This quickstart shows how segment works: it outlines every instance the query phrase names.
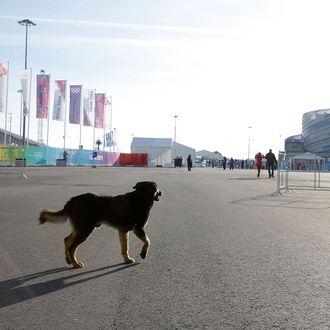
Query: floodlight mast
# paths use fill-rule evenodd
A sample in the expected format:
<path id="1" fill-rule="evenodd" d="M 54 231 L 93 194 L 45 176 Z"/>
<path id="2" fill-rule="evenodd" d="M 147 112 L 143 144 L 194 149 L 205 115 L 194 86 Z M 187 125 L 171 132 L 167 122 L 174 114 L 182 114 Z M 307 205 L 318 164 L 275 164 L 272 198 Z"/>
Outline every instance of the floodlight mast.
<path id="1" fill-rule="evenodd" d="M 36 26 L 36 23 L 28 19 L 25 19 L 18 21 L 18 23 L 23 26 L 25 26 L 25 71 L 27 68 L 27 54 L 28 36 L 28 27 L 31 26 Z M 22 141 L 23 147 L 25 144 L 25 135 L 26 117 L 26 113 L 24 113 L 23 116 L 23 132 Z"/>

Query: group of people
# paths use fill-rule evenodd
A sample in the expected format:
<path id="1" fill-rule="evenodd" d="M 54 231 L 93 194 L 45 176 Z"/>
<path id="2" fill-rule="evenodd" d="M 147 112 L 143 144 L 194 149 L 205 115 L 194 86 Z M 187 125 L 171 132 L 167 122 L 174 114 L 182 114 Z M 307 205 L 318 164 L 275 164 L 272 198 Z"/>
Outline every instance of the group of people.
<path id="1" fill-rule="evenodd" d="M 276 164 L 277 166 L 277 161 L 275 156 L 271 149 L 269 149 L 269 151 L 265 156 L 263 155 L 259 152 L 255 155 L 255 164 L 257 168 L 257 177 L 260 177 L 260 173 L 262 166 L 262 159 L 265 158 L 266 160 L 266 167 L 268 171 L 269 178 L 274 178 L 274 171 Z"/>
<path id="2" fill-rule="evenodd" d="M 257 168 L 257 177 L 260 177 L 261 167 L 262 169 L 262 159 L 265 158 L 266 160 L 266 167 L 268 171 L 269 178 L 274 178 L 274 171 L 276 164 L 277 166 L 277 161 L 276 157 L 272 151 L 272 149 L 269 149 L 269 151 L 265 156 L 259 152 L 255 155 L 255 164 Z M 188 171 L 191 171 L 193 162 L 192 163 L 192 158 L 190 153 L 187 158 L 187 163 Z M 226 167 L 227 160 L 225 156 L 222 161 L 222 166 L 225 171 Z M 229 162 L 230 170 L 232 170 L 234 166 L 234 161 L 232 157 Z"/>

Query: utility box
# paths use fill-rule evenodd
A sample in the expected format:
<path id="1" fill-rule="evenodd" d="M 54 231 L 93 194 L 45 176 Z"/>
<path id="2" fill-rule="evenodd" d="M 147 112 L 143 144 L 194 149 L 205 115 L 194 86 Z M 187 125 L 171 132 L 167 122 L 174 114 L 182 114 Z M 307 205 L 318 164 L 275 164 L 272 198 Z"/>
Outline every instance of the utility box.
<path id="1" fill-rule="evenodd" d="M 183 159 L 180 157 L 178 157 L 174 159 L 174 166 L 177 167 L 182 167 L 183 163 Z"/>
<path id="2" fill-rule="evenodd" d="M 64 159 L 56 159 L 56 167 L 65 167 L 66 165 L 66 160 Z"/>
<path id="3" fill-rule="evenodd" d="M 26 159 L 20 158 L 16 158 L 15 161 L 15 166 L 18 167 L 26 167 Z"/>

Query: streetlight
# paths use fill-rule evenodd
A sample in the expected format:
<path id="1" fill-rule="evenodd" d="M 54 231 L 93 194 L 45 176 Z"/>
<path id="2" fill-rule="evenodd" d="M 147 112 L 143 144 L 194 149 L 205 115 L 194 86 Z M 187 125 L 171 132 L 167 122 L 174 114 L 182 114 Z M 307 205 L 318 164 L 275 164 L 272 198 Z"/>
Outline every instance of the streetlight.
<path id="1" fill-rule="evenodd" d="M 175 124 L 174 129 L 174 142 L 176 142 L 176 125 L 178 116 L 176 114 L 174 117 Z"/>
<path id="2" fill-rule="evenodd" d="M 250 129 L 253 127 L 249 126 L 248 129 L 249 129 L 248 133 L 249 131 L 248 136 L 248 161 L 250 158 Z"/>
<path id="3" fill-rule="evenodd" d="M 28 35 L 28 27 L 31 26 L 36 26 L 36 24 L 30 20 L 29 19 L 19 20 L 18 22 L 20 25 L 25 26 L 25 36 L 26 34 L 25 43 L 25 71 L 27 68 L 27 53 Z M 23 117 L 23 131 L 22 144 L 25 145 L 25 133 L 26 119 L 26 115 L 24 112 Z"/>

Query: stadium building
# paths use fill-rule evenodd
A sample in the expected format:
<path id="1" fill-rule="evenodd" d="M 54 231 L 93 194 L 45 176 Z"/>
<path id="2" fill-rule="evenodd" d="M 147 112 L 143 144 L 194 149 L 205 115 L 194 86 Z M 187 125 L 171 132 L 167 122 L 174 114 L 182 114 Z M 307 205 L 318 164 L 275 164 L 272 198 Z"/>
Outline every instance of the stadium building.
<path id="1" fill-rule="evenodd" d="M 330 160 L 330 109 L 320 110 L 312 111 L 308 112 L 303 115 L 302 126 L 302 138 L 304 142 L 304 148 L 306 152 L 310 152 L 326 158 Z"/>
<path id="2" fill-rule="evenodd" d="M 322 109 L 308 112 L 303 114 L 302 123 L 302 133 L 298 135 L 288 137 L 285 141 L 285 151 L 295 157 L 300 153 L 301 155 L 305 154 L 306 158 L 314 156 L 315 157 L 323 157 L 325 166 L 329 169 L 330 167 L 330 109 Z"/>

